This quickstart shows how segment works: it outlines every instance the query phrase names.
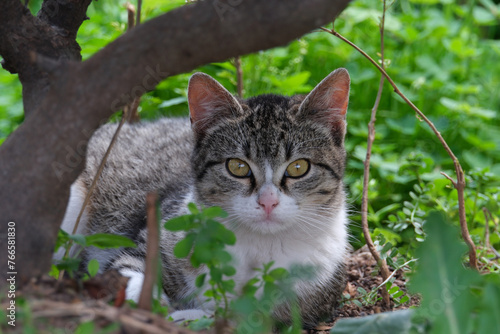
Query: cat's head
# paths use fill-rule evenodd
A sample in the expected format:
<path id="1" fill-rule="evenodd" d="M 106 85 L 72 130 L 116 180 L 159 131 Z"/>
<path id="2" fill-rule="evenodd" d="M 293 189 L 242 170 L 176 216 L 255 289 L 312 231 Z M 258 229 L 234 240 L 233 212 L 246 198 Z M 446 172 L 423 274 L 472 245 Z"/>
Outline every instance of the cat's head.
<path id="1" fill-rule="evenodd" d="M 344 205 L 343 185 L 342 180 L 345 164 L 344 140 L 350 80 L 346 69 L 337 69 L 320 82 L 307 96 L 286 97 L 275 95 L 263 95 L 244 100 L 237 99 L 211 77 L 202 73 L 195 73 L 189 81 L 188 97 L 192 126 L 195 136 L 195 147 L 192 159 L 197 200 L 206 206 L 220 206 L 229 213 L 230 227 L 234 230 L 240 229 L 265 234 L 276 234 L 289 230 L 320 233 Z"/>

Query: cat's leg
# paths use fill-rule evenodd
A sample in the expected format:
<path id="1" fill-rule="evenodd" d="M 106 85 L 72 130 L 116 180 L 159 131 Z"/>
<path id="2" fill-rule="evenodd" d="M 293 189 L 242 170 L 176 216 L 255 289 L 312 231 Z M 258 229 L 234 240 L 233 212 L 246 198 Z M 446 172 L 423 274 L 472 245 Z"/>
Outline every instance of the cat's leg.
<path id="1" fill-rule="evenodd" d="M 216 308 L 216 305 L 213 299 L 206 300 L 204 294 L 210 287 L 206 285 L 206 286 L 201 289 L 197 289 L 194 284 L 197 275 L 190 275 L 185 277 L 189 287 L 191 285 L 190 294 L 192 298 L 194 293 L 196 296 L 193 301 L 192 306 L 195 306 L 195 308 L 177 310 L 169 314 L 173 321 L 181 323 L 185 321 L 197 320 L 205 317 L 209 318 L 213 316 Z"/>
<path id="2" fill-rule="evenodd" d="M 137 262 L 131 255 L 128 255 L 114 263 L 113 267 L 119 271 L 124 276 L 129 278 L 126 290 L 126 298 L 138 302 L 144 280 L 144 275 L 141 270 L 142 263 Z M 196 309 L 192 309 L 178 310 L 171 313 L 169 315 L 174 322 L 181 322 L 199 319 L 203 317 L 209 317 L 213 315 L 214 307 L 211 305 L 204 305 L 204 308 Z M 163 291 L 162 293 L 161 300 L 165 302 L 170 307 L 169 299 Z M 120 264 L 124 265 L 126 263 L 127 267 L 120 267 Z M 158 291 L 155 288 L 154 291 Z"/>
<path id="3" fill-rule="evenodd" d="M 130 269 L 124 269 L 118 270 L 122 276 L 129 278 L 126 289 L 126 299 L 131 300 L 137 303 L 139 300 L 144 280 L 144 275 L 142 272 L 138 272 Z M 166 296 L 165 294 L 165 298 L 167 298 Z"/>
<path id="4" fill-rule="evenodd" d="M 134 249 L 108 250 L 105 251 L 94 248 L 87 250 L 86 259 L 96 258 L 101 265 L 103 265 L 103 270 L 115 269 L 123 276 L 129 278 L 126 289 L 126 299 L 131 300 L 137 303 L 139 300 L 145 278 L 144 273 L 145 266 L 143 254 Z M 167 295 L 162 291 L 160 298 L 165 304 L 170 305 Z M 158 291 L 157 286 L 155 286 L 152 291 Z"/>
<path id="5" fill-rule="evenodd" d="M 79 179 L 73 183 L 70 189 L 70 196 L 64 217 L 60 228 L 72 235 L 77 219 L 82 208 L 87 191 L 83 183 Z M 76 231 L 77 235 L 82 233 L 88 221 L 88 209 L 86 208 L 83 212 Z M 53 255 L 53 259 L 58 260 L 62 259 L 66 250 L 61 248 Z M 69 257 L 73 257 L 81 247 L 78 245 L 73 245 L 68 253 Z"/>
<path id="6" fill-rule="evenodd" d="M 200 309 L 188 309 L 186 310 L 182 310 L 174 311 L 173 313 L 169 314 L 169 318 L 170 316 L 174 322 L 181 322 L 202 319 L 200 318 L 205 317 L 209 318 L 213 315 L 213 311 L 204 310 Z"/>

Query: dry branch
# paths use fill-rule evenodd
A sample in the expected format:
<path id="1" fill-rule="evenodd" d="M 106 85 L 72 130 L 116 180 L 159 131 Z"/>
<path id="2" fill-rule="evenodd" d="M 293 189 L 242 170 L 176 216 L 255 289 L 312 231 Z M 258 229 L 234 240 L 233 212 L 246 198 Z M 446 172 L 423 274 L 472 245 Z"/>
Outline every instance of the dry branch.
<path id="1" fill-rule="evenodd" d="M 475 245 L 470 236 L 468 229 L 466 218 L 464 194 L 465 186 L 465 175 L 459 161 L 454 154 L 451 149 L 433 123 L 426 117 L 424 113 L 411 102 L 399 89 L 395 83 L 385 70 L 365 52 L 352 42 L 333 29 L 331 30 L 322 27 L 321 29 L 337 37 L 353 47 L 372 63 L 383 75 L 386 78 L 393 88 L 395 93 L 399 95 L 431 129 L 434 133 L 454 163 L 455 171 L 457 175 L 457 181 L 454 181 L 449 177 L 457 191 L 458 197 L 459 217 L 462 236 L 469 248 L 469 259 L 470 267 L 477 270 L 477 257 Z"/>
<path id="2" fill-rule="evenodd" d="M 144 280 L 138 303 L 138 308 L 146 310 L 151 310 L 152 302 L 152 293 L 158 273 L 159 251 L 159 233 L 157 209 L 157 205 L 158 197 L 156 193 L 148 193 L 146 198 L 147 214 L 147 249 L 146 254 Z"/>
<path id="3" fill-rule="evenodd" d="M 486 207 L 483 207 L 483 212 L 485 219 L 485 248 L 490 248 L 490 244 L 489 237 L 490 239 L 489 232 L 489 218 L 488 211 Z"/>
<path id="4" fill-rule="evenodd" d="M 167 13 L 138 26 L 108 45 L 83 63 L 67 62 L 54 71 L 47 93 L 39 96 L 25 121 L 0 147 L 1 176 L 0 181 L 0 216 L 6 221 L 16 221 L 18 243 L 16 251 L 18 284 L 48 270 L 58 229 L 64 214 L 71 184 L 82 170 L 87 143 L 92 134 L 108 117 L 138 96 L 154 88 L 158 82 L 169 76 L 189 71 L 201 65 L 225 60 L 233 57 L 284 44 L 329 21 L 343 10 L 349 0 L 280 0 L 228 1 L 216 0 L 198 2 Z M 30 16 L 18 0 L 2 0 L 0 4 L 0 36 L 8 36 L 14 28 L 22 35 L 23 29 L 31 23 L 22 19 Z M 17 62 L 13 60 L 17 55 L 7 40 L 0 39 L 0 53 L 11 68 L 24 66 L 30 62 L 25 56 Z M 0 252 L 2 278 L 8 273 L 6 252 Z M 7 224 L 1 223 L 0 234 L 6 233 Z M 5 248 L 6 238 L 1 238 L 0 247 Z M 72 3 L 78 0 L 57 0 Z"/>
<path id="5" fill-rule="evenodd" d="M 243 98 L 243 74 L 241 66 L 241 58 L 238 56 L 234 59 L 236 71 L 237 81 L 237 93 L 240 98 Z"/>
<path id="6" fill-rule="evenodd" d="M 128 105 L 124 106 L 124 118 L 125 116 L 128 123 L 135 123 L 140 121 L 140 117 L 138 112 L 138 108 L 141 100 L 141 96 L 137 96 Z M 138 0 L 137 21 L 135 16 L 136 14 L 136 9 L 132 4 L 128 2 L 124 5 L 127 10 L 128 18 L 127 31 L 129 31 L 136 26 L 140 24 L 139 17 L 140 19 L 140 11 L 142 3 L 140 0 Z"/>
<path id="7" fill-rule="evenodd" d="M 388 280 L 391 274 L 386 262 L 386 260 L 381 258 L 372 240 L 369 229 L 368 220 L 368 198 L 369 186 L 370 164 L 371 154 L 373 143 L 375 139 L 375 129 L 376 115 L 383 89 L 385 76 L 381 75 L 379 86 L 375 102 L 371 112 L 371 117 L 368 126 L 367 151 L 364 163 L 364 169 L 363 186 L 361 211 L 362 227 L 366 243 L 372 255 L 380 268 L 381 273 L 384 281 Z M 380 26 L 381 50 L 381 60 L 382 68 L 384 65 L 384 31 L 386 7 L 386 3 L 385 0 L 383 2 L 383 10 L 379 28 Z M 388 308 L 390 307 L 390 297 L 385 284 L 381 288 L 381 293 L 383 298 L 384 306 Z"/>
<path id="8" fill-rule="evenodd" d="M 173 323 L 167 321 L 160 316 L 140 309 L 118 308 L 111 306 L 100 300 L 69 304 L 62 302 L 47 300 L 36 300 L 29 302 L 33 319 L 44 319 L 67 318 L 69 317 L 78 319 L 78 323 L 91 320 L 95 321 L 102 320 L 109 322 L 118 322 L 126 332 L 133 332 L 154 333 L 189 334 L 193 332 L 185 328 L 179 328 Z"/>

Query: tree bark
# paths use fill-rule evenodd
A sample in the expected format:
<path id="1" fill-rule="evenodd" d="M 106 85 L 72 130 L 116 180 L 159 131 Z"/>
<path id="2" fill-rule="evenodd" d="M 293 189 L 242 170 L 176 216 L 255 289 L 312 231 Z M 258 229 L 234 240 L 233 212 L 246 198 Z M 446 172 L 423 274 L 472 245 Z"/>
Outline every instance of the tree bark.
<path id="1" fill-rule="evenodd" d="M 43 2 L 41 9 L 36 17 L 32 15 L 28 9 L 23 6 L 19 0 L 1 0 L 0 5 L 0 47 L 0 53 L 4 59 L 2 66 L 11 73 L 19 73 L 19 78 L 23 86 L 23 99 L 25 116 L 29 116 L 31 112 L 44 98 L 49 88 L 51 81 L 47 72 L 39 68 L 33 60 L 33 55 L 38 54 L 54 60 L 66 60 L 81 61 L 80 47 L 76 41 L 76 35 L 79 27 L 86 18 L 86 12 L 91 0 L 47 0 Z"/>
<path id="2" fill-rule="evenodd" d="M 250 0 L 207 1 L 185 6 L 139 25 L 84 62 L 80 63 L 63 59 L 49 60 L 45 57 L 34 57 L 35 63 L 26 56 L 18 63 L 7 56 L 11 50 L 0 42 L 0 53 L 6 60 L 7 68 L 18 69 L 29 64 L 50 73 L 50 85 L 46 93 L 37 95 L 37 100 L 30 104 L 30 116 L 0 147 L 0 211 L 1 223 L 0 260 L 2 275 L 6 275 L 7 221 L 16 222 L 16 266 L 18 284 L 48 270 L 57 232 L 66 207 L 70 185 L 82 170 L 87 142 L 94 130 L 112 114 L 134 98 L 152 89 L 164 78 L 191 70 L 206 63 L 222 61 L 232 57 L 284 44 L 331 20 L 346 7 L 348 0 Z M 13 28 L 3 26 L 15 24 L 22 26 L 29 23 L 24 12 L 10 0 L 2 0 L 0 7 L 0 34 L 4 37 L 6 31 Z M 52 19 L 62 26 L 75 28 L 68 21 Z"/>

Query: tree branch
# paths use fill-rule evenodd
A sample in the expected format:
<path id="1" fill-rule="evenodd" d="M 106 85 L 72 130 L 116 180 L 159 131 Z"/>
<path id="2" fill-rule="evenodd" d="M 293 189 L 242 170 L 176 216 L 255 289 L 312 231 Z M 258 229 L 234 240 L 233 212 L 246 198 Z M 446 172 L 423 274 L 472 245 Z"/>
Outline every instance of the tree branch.
<path id="1" fill-rule="evenodd" d="M 88 19 L 86 12 L 92 0 L 44 0 L 41 8 L 37 15 L 39 19 L 45 22 L 49 25 L 62 31 L 62 35 L 67 35 L 68 38 L 75 39 L 79 28 L 84 20 Z"/>
<path id="2" fill-rule="evenodd" d="M 37 17 L 33 16 L 27 8 L 23 6 L 19 0 L 1 0 L 0 5 L 0 36 L 6 36 L 0 39 L 0 54 L 4 59 L 2 67 L 12 73 L 19 73 L 19 78 L 23 86 L 23 99 L 25 116 L 29 116 L 44 98 L 49 89 L 51 82 L 49 74 L 38 66 L 35 61 L 36 57 L 32 57 L 32 53 L 54 60 L 68 60 L 81 61 L 80 49 L 75 39 L 78 28 L 86 17 L 85 13 L 91 0 L 45 0 Z"/>
<path id="3" fill-rule="evenodd" d="M 95 129 L 115 111 L 146 91 L 152 90 L 159 81 L 169 76 L 189 71 L 201 65 L 284 44 L 327 22 L 341 12 L 347 4 L 348 0 L 287 0 L 224 1 L 214 0 L 184 6 L 140 25 L 110 44 L 83 63 L 69 62 L 62 68 L 54 73 L 54 78 L 45 99 L 39 100 L 31 115 L 0 147 L 0 216 L 6 221 L 16 221 L 18 242 L 17 255 L 19 282 L 48 270 L 57 232 L 65 210 L 70 186 L 82 169 L 87 142 Z M 0 252 L 2 275 L 6 273 L 6 252 Z M 7 224 L 1 223 L 0 233 L 6 233 Z M 7 238 L 1 238 L 0 247 L 4 250 Z M 18 0 L 2 0 L 2 4 Z"/>

